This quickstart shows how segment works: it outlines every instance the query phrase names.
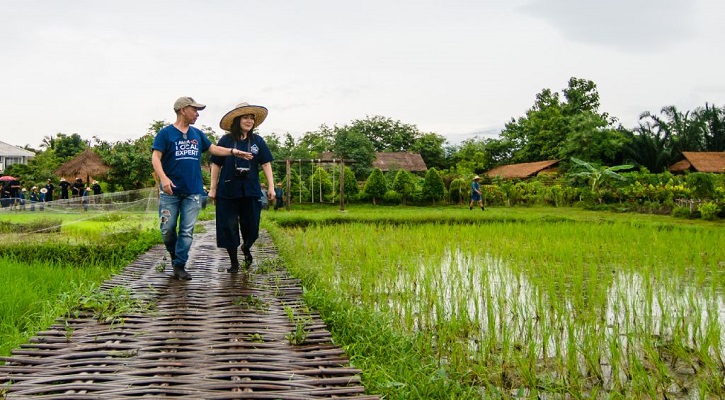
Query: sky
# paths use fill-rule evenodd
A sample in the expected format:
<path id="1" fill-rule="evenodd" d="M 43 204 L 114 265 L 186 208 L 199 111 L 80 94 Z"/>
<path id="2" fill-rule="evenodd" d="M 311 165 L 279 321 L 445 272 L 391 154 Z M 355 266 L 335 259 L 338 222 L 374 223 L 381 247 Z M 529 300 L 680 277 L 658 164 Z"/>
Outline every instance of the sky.
<path id="1" fill-rule="evenodd" d="M 0 141 L 38 149 L 44 138 L 60 133 L 111 142 L 133 140 L 145 134 L 155 120 L 174 121 L 173 103 L 179 96 L 189 96 L 206 105 L 195 125 L 211 127 L 220 135 L 219 119 L 241 101 L 268 107 L 269 114 L 258 133 L 299 136 L 323 126 L 341 126 L 366 117 L 381 116 L 416 126 L 420 132 L 441 134 L 451 145 L 472 137 L 495 137 L 505 124 L 524 115 L 544 88 L 561 93 L 571 77 L 594 81 L 600 96 L 600 111 L 617 118 L 626 129 L 636 128 L 641 112 L 659 113 L 663 107 L 673 105 L 685 112 L 707 104 L 725 105 L 725 25 L 721 21 L 725 8 L 723 0 L 415 0 L 368 0 L 364 1 L 324 0 L 287 1 L 207 0 L 129 0 L 114 2 L 91 0 L 5 0 L 0 5 L 0 107 L 4 115 L 0 132 Z"/>

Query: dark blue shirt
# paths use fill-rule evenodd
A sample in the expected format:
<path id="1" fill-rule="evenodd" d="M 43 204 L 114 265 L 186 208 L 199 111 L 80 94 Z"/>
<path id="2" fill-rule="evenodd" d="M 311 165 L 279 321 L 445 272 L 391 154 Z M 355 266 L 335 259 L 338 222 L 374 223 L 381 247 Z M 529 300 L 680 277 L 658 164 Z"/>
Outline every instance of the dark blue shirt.
<path id="1" fill-rule="evenodd" d="M 250 152 L 254 155 L 252 160 L 245 160 L 231 155 L 223 157 L 215 156 L 211 156 L 210 161 L 221 166 L 217 188 L 217 197 L 227 199 L 231 199 L 243 197 L 261 197 L 263 194 L 261 190 L 259 179 L 259 166 L 272 161 L 273 159 L 271 152 L 263 138 L 256 134 L 251 135 L 251 140 L 243 139 L 235 140 L 231 134 L 226 134 L 219 141 L 218 145 L 222 147 L 235 148 L 246 152 Z M 246 179 L 242 179 L 236 176 L 234 172 L 236 168 L 249 168 L 249 172 Z"/>
<path id="2" fill-rule="evenodd" d="M 175 194 L 203 194 L 203 184 L 201 172 L 201 161 L 202 153 L 208 150 L 212 143 L 201 130 L 190 125 L 186 136 L 174 126 L 170 125 L 161 129 L 155 137 L 152 149 L 160 151 L 162 155 L 161 160 L 163 171 L 176 187 L 171 188 Z"/>

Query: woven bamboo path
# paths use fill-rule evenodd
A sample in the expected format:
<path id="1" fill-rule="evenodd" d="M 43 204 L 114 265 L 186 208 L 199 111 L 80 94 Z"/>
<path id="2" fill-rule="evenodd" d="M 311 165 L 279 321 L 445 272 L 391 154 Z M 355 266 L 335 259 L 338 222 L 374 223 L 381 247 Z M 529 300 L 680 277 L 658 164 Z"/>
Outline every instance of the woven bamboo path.
<path id="1" fill-rule="evenodd" d="M 205 222 L 206 232 L 196 232 L 190 256 L 192 280 L 184 282 L 171 278 L 171 269 L 162 245 L 155 247 L 140 257 L 103 285 L 103 291 L 118 286 L 130 288 L 133 296 L 153 304 L 150 310 L 123 316 L 123 323 L 100 322 L 92 315 L 61 319 L 2 360 L 6 362 L 0 369 L 0 398 L 14 399 L 29 398 L 60 399 L 102 399 L 152 397 L 203 399 L 310 399 L 337 398 L 378 399 L 365 393 L 360 381 L 360 371 L 352 367 L 342 349 L 332 343 L 330 334 L 319 316 L 306 308 L 301 297 L 302 291 L 299 281 L 291 278 L 278 260 L 276 249 L 265 231 L 252 249 L 255 260 L 248 274 L 228 274 L 222 270 L 229 266 L 226 251 L 216 248 L 213 223 Z M 288 336 L 302 323 L 308 332 L 307 340 L 300 345 L 291 345 Z M 164 271 L 159 271 L 163 263 L 167 264 Z"/>

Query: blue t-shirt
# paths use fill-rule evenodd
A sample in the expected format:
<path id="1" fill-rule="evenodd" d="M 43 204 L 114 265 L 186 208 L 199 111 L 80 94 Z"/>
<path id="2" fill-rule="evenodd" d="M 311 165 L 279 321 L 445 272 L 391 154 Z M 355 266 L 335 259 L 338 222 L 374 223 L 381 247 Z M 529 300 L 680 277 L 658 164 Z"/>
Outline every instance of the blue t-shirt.
<path id="1" fill-rule="evenodd" d="M 235 140 L 231 134 L 226 134 L 219 140 L 218 145 L 224 147 L 235 148 L 246 152 L 250 152 L 254 155 L 252 160 L 245 160 L 231 155 L 222 157 L 212 155 L 210 161 L 221 166 L 217 188 L 217 197 L 227 199 L 231 199 L 243 197 L 261 197 L 263 194 L 261 190 L 259 179 L 259 166 L 272 161 L 273 157 L 270 150 L 262 137 L 256 134 L 251 135 L 251 140 L 243 139 Z M 245 180 L 235 176 L 234 172 L 236 168 L 249 168 L 248 176 Z"/>
<path id="2" fill-rule="evenodd" d="M 481 200 L 481 194 L 477 193 L 476 190 L 480 191 L 480 187 L 478 182 L 474 181 L 471 185 L 471 193 L 470 195 L 472 200 Z"/>
<path id="3" fill-rule="evenodd" d="M 163 171 L 175 185 L 172 189 L 174 194 L 203 194 L 203 184 L 201 172 L 201 161 L 202 153 L 208 150 L 212 143 L 201 130 L 190 125 L 186 136 L 172 124 L 161 129 L 155 137 L 152 149 L 160 151 L 162 155 L 161 160 Z"/>

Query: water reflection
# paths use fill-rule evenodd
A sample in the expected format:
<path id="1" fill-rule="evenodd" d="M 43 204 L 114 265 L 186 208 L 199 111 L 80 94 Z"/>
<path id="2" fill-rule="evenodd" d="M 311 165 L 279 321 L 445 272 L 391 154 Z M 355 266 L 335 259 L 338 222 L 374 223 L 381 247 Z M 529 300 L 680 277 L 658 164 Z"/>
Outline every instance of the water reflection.
<path id="1" fill-rule="evenodd" d="M 599 302 L 577 301 L 573 296 L 586 296 L 584 292 L 553 296 L 564 289 L 551 290 L 553 284 L 545 274 L 533 275 L 515 271 L 501 259 L 449 250 L 442 258 L 420 256 L 415 265 L 399 265 L 395 279 L 377 283 L 373 297 L 379 299 L 377 308 L 398 315 L 402 328 L 417 331 L 433 332 L 432 341 L 443 334 L 457 334 L 473 357 L 485 357 L 502 349 L 523 349 L 543 363 L 550 359 L 575 360 L 583 374 L 597 374 L 600 388 L 611 389 L 632 378 L 623 372 L 629 370 L 632 357 L 646 360 L 648 348 L 680 348 L 693 352 L 704 349 L 717 359 L 723 359 L 725 339 L 720 333 L 721 326 L 725 326 L 725 301 L 722 294 L 665 276 L 649 276 L 643 273 L 613 268 L 613 278 L 600 283 L 594 278 L 585 283 L 596 287 L 586 289 L 590 296 L 598 296 Z M 660 349 L 660 356 L 682 375 L 687 363 Z"/>

